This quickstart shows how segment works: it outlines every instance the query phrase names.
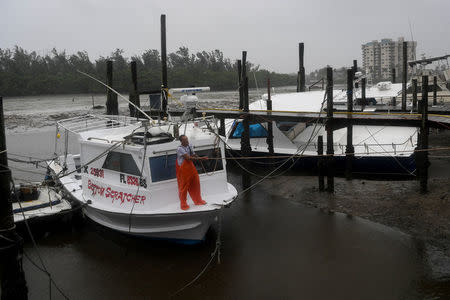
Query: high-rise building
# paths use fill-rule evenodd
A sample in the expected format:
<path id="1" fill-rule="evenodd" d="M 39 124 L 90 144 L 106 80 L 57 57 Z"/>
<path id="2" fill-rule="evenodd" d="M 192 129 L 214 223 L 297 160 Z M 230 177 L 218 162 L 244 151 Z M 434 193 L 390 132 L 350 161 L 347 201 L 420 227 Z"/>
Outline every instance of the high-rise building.
<path id="1" fill-rule="evenodd" d="M 392 69 L 395 68 L 397 76 L 402 76 L 403 46 L 404 38 L 402 37 L 395 41 L 391 39 L 383 39 L 380 41 L 376 40 L 362 45 L 363 70 L 368 78 L 375 81 L 384 80 L 391 80 L 392 76 Z M 416 50 L 417 42 L 413 41 L 407 41 L 407 60 L 414 60 L 416 57 Z M 408 75 L 411 75 L 411 69 L 408 67 Z"/>

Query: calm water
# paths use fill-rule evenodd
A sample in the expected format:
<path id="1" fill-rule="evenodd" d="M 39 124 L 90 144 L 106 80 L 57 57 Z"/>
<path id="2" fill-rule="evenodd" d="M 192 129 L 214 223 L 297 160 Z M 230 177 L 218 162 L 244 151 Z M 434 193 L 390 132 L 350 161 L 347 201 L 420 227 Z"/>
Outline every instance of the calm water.
<path id="1" fill-rule="evenodd" d="M 265 180 L 264 187 L 258 186 L 245 197 L 241 197 L 229 208 L 224 210 L 221 234 L 221 265 L 215 261 L 194 284 L 179 294 L 174 298 L 199 299 L 279 299 L 435 299 L 444 298 L 448 290 L 425 280 L 426 267 L 421 254 L 421 245 L 407 235 L 387 227 L 357 218 L 349 218 L 339 214 L 328 215 L 317 209 L 302 206 L 295 201 L 277 196 L 277 187 L 272 185 L 271 180 Z M 219 226 L 212 229 L 204 243 L 194 246 L 185 246 L 150 240 L 129 237 L 104 228 L 85 220 L 69 223 L 55 223 L 49 228 L 41 227 L 35 231 L 38 245 L 47 267 L 58 284 L 70 299 L 165 299 L 194 278 L 202 269 L 209 259 L 214 248 Z M 72 103 L 70 97 L 64 99 L 56 97 L 53 102 L 43 97 L 40 104 L 21 105 L 10 103 L 6 115 L 29 115 L 38 119 L 43 125 L 31 130 L 26 126 L 9 127 L 7 142 L 9 152 L 39 157 L 50 157 L 54 151 L 54 131 L 47 129 L 47 108 L 37 109 L 44 103 Z M 48 279 L 25 258 L 24 266 L 30 299 L 48 298 Z M 41 180 L 44 169 L 20 165 L 33 173 L 13 169 L 13 175 L 16 179 Z M 229 181 L 241 190 L 240 170 L 232 166 L 229 171 Z M 31 243 L 27 240 L 24 250 L 37 262 L 36 253 Z M 302 183 L 301 177 L 287 175 L 285 179 L 297 185 Z M 63 299 L 53 287 L 52 293 L 53 299 Z M 70 114 L 74 109 L 67 108 L 63 113 Z M 62 113 L 55 109 L 54 114 Z M 90 99 L 85 95 L 87 104 Z"/>

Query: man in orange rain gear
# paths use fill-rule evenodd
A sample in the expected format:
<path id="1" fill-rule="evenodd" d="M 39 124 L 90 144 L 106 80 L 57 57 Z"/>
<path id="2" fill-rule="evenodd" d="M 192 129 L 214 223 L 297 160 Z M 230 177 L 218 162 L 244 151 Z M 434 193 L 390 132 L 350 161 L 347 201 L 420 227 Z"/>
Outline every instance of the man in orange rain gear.
<path id="1" fill-rule="evenodd" d="M 176 174 L 178 183 L 178 187 L 180 202 L 180 206 L 183 211 L 189 209 L 189 205 L 187 203 L 187 195 L 188 191 L 195 205 L 203 205 L 207 203 L 201 198 L 199 175 L 193 163 L 193 160 L 202 160 L 209 159 L 206 157 L 198 157 L 193 150 L 188 140 L 187 136 L 181 135 L 179 139 L 181 143 L 177 150 L 176 170 Z"/>

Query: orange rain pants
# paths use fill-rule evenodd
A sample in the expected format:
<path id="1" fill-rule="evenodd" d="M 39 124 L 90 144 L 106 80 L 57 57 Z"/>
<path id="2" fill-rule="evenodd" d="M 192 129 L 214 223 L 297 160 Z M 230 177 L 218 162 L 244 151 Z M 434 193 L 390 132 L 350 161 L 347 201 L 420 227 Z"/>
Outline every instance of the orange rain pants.
<path id="1" fill-rule="evenodd" d="M 188 192 L 195 205 L 202 205 L 207 203 L 201 198 L 200 182 L 198 173 L 192 161 L 185 159 L 180 167 L 178 164 L 178 159 L 176 162 L 176 173 L 178 185 L 178 189 L 180 201 L 180 205 L 181 209 L 186 210 L 190 207 L 187 203 L 187 194 Z"/>

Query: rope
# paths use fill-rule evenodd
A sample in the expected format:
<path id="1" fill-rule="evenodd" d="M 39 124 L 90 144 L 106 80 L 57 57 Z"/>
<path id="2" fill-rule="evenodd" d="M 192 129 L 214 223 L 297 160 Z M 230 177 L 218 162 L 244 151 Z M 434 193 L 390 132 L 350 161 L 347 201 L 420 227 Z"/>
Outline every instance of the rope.
<path id="1" fill-rule="evenodd" d="M 48 276 L 49 280 L 49 294 L 51 300 L 51 284 L 53 283 L 57 289 L 65 299 L 69 299 L 61 290 L 53 279 L 50 273 L 47 269 L 41 256 L 36 242 L 32 233 L 24 212 L 21 202 L 15 189 L 15 184 L 13 179 L 11 177 L 12 189 L 14 190 L 14 194 L 16 199 L 16 201 L 19 205 L 24 221 L 28 233 L 35 249 L 40 262 L 42 266 L 41 272 L 42 271 Z"/>

